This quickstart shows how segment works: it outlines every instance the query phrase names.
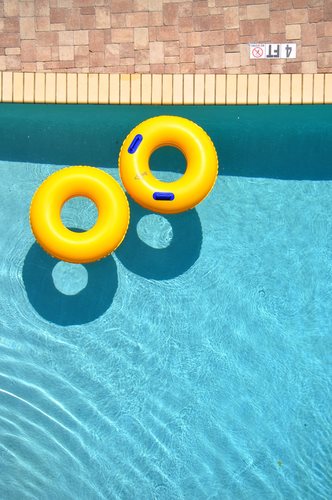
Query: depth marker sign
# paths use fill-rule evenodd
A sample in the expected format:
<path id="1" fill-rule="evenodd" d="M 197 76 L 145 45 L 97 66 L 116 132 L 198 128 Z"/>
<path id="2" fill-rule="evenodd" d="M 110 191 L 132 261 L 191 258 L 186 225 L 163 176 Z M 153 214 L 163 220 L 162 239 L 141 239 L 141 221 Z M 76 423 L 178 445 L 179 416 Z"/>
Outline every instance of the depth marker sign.
<path id="1" fill-rule="evenodd" d="M 279 44 L 263 43 L 264 44 L 251 43 L 249 44 L 250 52 L 250 59 L 273 59 L 277 58 L 290 59 L 296 59 L 296 43 Z"/>

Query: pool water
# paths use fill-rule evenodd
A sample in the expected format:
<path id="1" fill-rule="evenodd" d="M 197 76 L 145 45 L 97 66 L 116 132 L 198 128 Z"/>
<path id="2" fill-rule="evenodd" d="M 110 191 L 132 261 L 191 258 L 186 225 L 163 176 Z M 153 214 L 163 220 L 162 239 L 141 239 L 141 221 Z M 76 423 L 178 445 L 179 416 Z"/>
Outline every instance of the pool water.
<path id="1" fill-rule="evenodd" d="M 332 481 L 330 464 L 332 436 L 331 413 L 332 246 L 332 181 L 277 179 L 260 177 L 220 176 L 211 195 L 195 209 L 182 214 L 163 217 L 148 212 L 131 202 L 131 225 L 124 243 L 113 255 L 97 263 L 81 266 L 59 263 L 37 245 L 29 227 L 28 212 L 32 195 L 42 181 L 60 166 L 1 161 L 0 255 L 0 497 L 6 499 L 164 499 L 331 499 Z M 67 203 L 61 216 L 68 227 L 86 229 L 96 218 L 95 207 L 81 198 Z M 106 171 L 118 179 L 115 168 Z M 170 180 L 177 174 L 162 172 Z"/>

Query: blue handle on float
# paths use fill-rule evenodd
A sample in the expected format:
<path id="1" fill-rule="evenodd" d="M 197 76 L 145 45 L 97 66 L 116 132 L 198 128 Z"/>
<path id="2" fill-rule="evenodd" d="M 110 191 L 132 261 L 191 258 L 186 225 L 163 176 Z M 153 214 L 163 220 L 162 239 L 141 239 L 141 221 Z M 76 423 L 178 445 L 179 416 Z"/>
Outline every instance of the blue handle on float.
<path id="1" fill-rule="evenodd" d="M 154 192 L 153 195 L 153 199 L 157 200 L 170 201 L 174 200 L 175 196 L 174 197 L 174 193 L 170 192 Z"/>
<path id="2" fill-rule="evenodd" d="M 143 139 L 143 137 L 141 134 L 137 134 L 132 141 L 128 149 L 128 152 L 131 154 L 135 153 L 135 152 L 138 148 Z"/>

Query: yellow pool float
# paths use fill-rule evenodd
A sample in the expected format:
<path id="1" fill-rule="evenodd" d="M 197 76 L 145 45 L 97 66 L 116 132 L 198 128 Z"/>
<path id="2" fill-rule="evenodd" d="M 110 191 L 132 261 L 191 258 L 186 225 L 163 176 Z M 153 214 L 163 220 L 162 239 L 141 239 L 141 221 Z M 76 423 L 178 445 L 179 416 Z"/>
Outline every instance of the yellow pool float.
<path id="1" fill-rule="evenodd" d="M 88 166 L 74 166 L 59 170 L 48 177 L 37 190 L 32 200 L 30 210 L 30 224 L 36 239 L 46 252 L 61 260 L 74 263 L 86 263 L 98 260 L 108 255 L 120 245 L 126 233 L 129 222 L 129 207 L 126 195 L 116 180 L 100 169 Z M 65 202 L 72 198 L 79 196 L 87 197 L 96 204 L 98 211 L 98 217 L 94 226 L 85 232 L 75 232 L 65 227 L 61 219 L 61 210 Z"/>
<path id="2" fill-rule="evenodd" d="M 150 210 L 161 213 L 178 213 L 192 208 L 202 201 L 209 193 L 213 187 L 218 173 L 218 161 L 217 154 L 212 141 L 205 131 L 195 123 L 185 118 L 174 116 L 159 116 L 144 121 L 134 128 L 124 141 L 119 154 L 119 166 L 121 179 L 127 191 L 137 203 Z M 161 146 L 172 146 L 178 148 L 186 158 L 187 166 L 184 176 L 173 182 L 164 182 L 157 179 L 152 173 L 149 166 L 149 160 L 152 153 Z"/>

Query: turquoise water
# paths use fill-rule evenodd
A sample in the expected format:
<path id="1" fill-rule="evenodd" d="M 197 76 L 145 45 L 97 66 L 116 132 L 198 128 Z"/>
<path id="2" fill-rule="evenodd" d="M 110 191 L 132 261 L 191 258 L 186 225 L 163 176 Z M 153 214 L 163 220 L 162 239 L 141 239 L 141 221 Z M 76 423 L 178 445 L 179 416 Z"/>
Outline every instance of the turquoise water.
<path id="1" fill-rule="evenodd" d="M 331 423 L 332 233 L 332 182 L 220 176 L 211 195 L 194 210 L 183 214 L 164 217 L 150 214 L 133 203 L 131 224 L 127 238 L 115 254 L 97 263 L 81 266 L 58 263 L 39 248 L 29 230 L 28 213 L 31 196 L 46 176 L 60 167 L 1 161 L 0 253 L 0 497 L 6 499 L 131 499 L 328 499 L 332 496 L 331 457 L 332 427 Z M 84 229 L 94 222 L 95 207 L 79 198 L 67 203 L 62 216 L 67 226 Z M 116 168 L 106 170 L 118 179 Z M 173 174 L 161 173 L 170 180 Z"/>

